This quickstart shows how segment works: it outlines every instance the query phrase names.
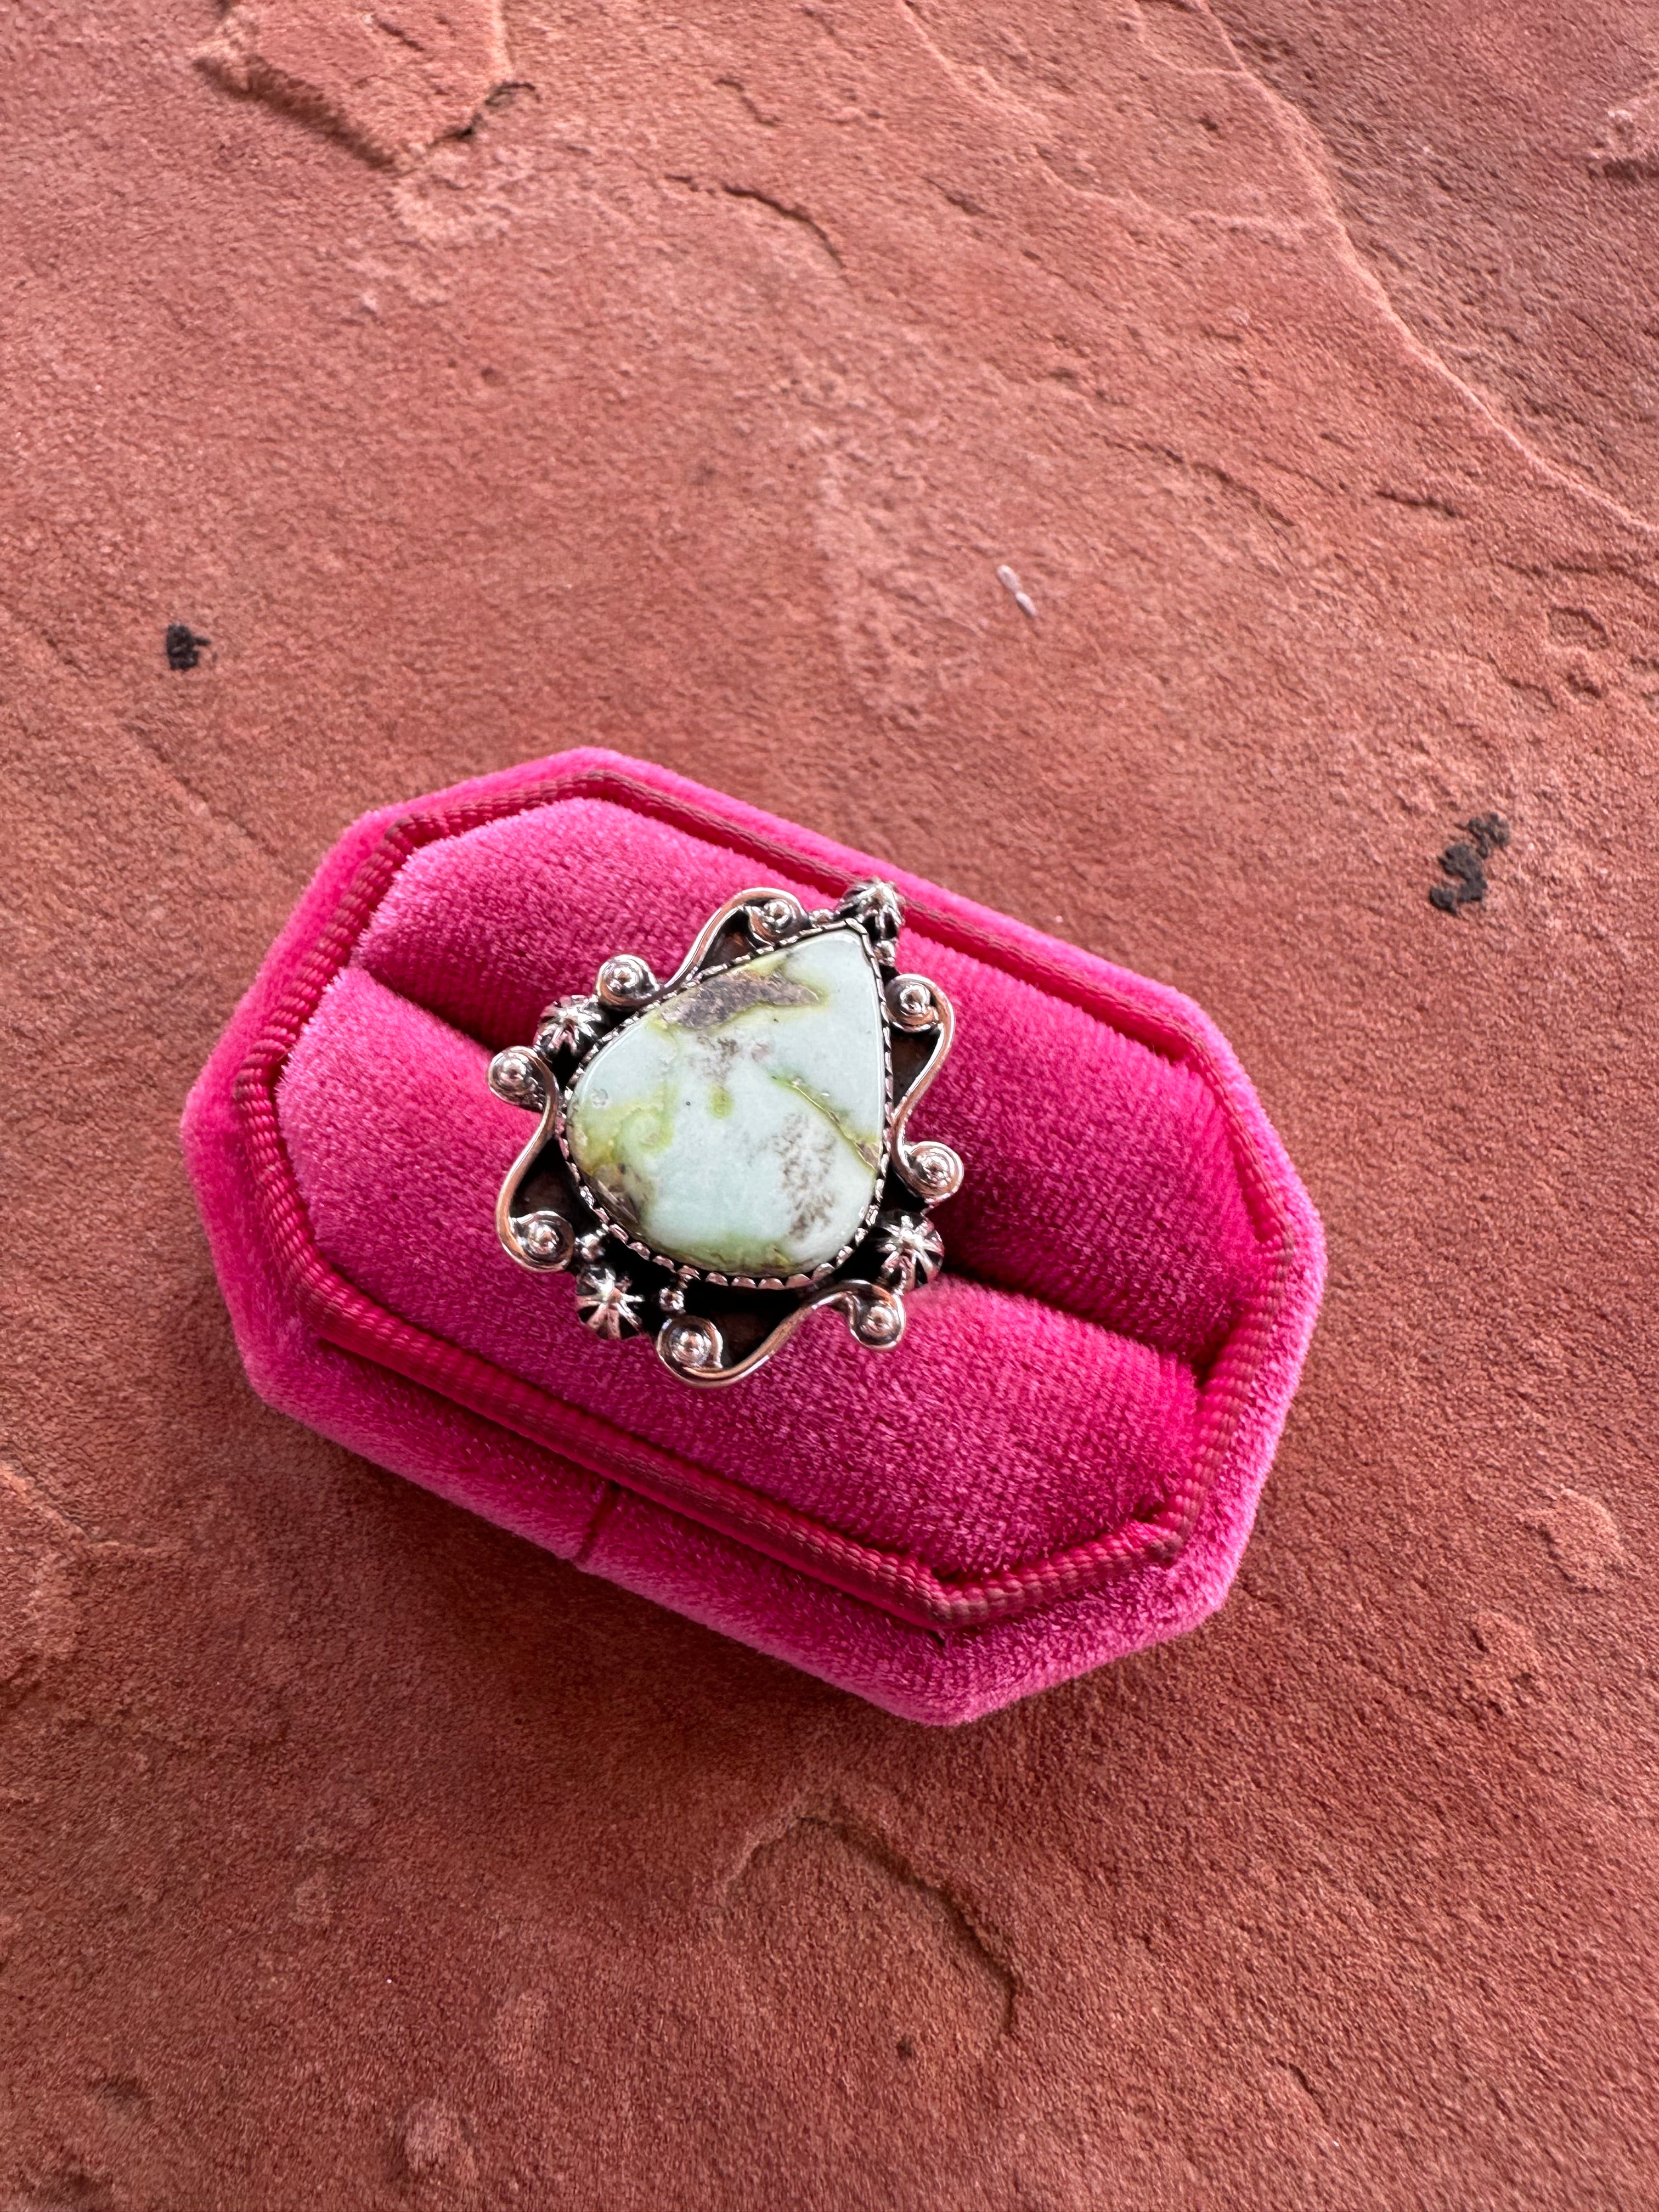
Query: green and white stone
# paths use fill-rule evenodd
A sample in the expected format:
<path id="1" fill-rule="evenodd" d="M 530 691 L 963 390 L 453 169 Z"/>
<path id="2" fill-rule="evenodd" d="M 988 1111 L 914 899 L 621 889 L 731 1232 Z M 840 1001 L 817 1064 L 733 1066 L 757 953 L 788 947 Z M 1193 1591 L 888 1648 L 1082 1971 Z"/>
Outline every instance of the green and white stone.
<path id="1" fill-rule="evenodd" d="M 708 1272 L 754 1277 L 802 1274 L 833 1259 L 856 1233 L 878 1186 L 887 1102 L 883 1016 L 877 978 L 862 936 L 843 927 L 751 958 L 690 984 L 652 1008 L 600 1048 L 580 1071 L 566 1100 L 566 1139 L 581 1177 L 619 1224 L 656 1252 Z"/>

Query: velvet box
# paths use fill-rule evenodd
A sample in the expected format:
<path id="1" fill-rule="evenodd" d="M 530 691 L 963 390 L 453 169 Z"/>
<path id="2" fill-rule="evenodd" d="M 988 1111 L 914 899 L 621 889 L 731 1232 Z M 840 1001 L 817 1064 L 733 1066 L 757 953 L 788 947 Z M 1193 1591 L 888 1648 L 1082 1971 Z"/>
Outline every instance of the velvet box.
<path id="1" fill-rule="evenodd" d="M 572 1561 L 906 1717 L 963 1721 L 1191 1626 L 1220 1603 L 1238 1560 L 1316 1314 L 1324 1265 L 1318 1219 L 1225 1041 L 1189 1000 L 997 914 L 641 762 L 575 750 L 364 817 L 329 854 L 190 1096 L 184 1139 L 218 1273 L 253 1385 L 283 1412 Z M 577 1326 L 568 1277 L 533 1278 L 507 1260 L 493 1226 L 496 1188 L 526 1134 L 524 1117 L 485 1085 L 491 1054 L 531 1037 L 540 1010 L 624 950 L 670 974 L 707 915 L 736 890 L 766 882 L 819 905 L 876 873 L 896 882 L 908 909 L 900 963 L 933 977 L 956 1004 L 957 1039 L 915 1122 L 963 1154 L 965 1185 L 940 1211 L 948 1270 L 914 1299 L 904 1344 L 874 1356 L 831 1315 L 815 1315 L 766 1368 L 732 1388 L 704 1394 L 666 1371 L 645 1339 L 618 1348 Z"/>

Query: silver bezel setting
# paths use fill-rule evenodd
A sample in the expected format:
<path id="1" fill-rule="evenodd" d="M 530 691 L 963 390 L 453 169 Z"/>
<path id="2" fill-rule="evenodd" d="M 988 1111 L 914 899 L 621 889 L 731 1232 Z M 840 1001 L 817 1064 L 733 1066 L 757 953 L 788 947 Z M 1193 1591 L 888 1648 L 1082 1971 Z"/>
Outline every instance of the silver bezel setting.
<path id="1" fill-rule="evenodd" d="M 820 1305 L 842 1310 L 855 1339 L 874 1351 L 896 1348 L 905 1330 L 905 1297 L 932 1278 L 943 1261 L 943 1244 L 927 1212 L 959 1188 L 963 1169 L 958 1154 L 939 1140 L 908 1141 L 907 1122 L 951 1046 L 955 1019 L 948 998 L 926 977 L 896 972 L 896 948 L 903 908 L 893 886 L 878 880 L 854 885 L 836 908 L 808 911 L 793 894 L 762 886 L 730 898 L 703 924 L 675 974 L 660 983 L 638 955 L 614 955 L 602 964 L 591 997 L 557 1000 L 538 1021 L 535 1042 L 500 1051 L 490 1064 L 489 1085 L 503 1101 L 538 1114 L 538 1128 L 510 1168 L 496 1200 L 496 1229 L 512 1259 L 538 1275 L 579 1266 L 580 1316 L 595 1334 L 612 1342 L 646 1332 L 648 1310 L 659 1315 L 655 1348 L 670 1371 L 701 1389 L 733 1382 L 757 1370 Z M 671 995 L 763 954 L 836 930 L 855 936 L 872 967 L 881 1014 L 884 1092 L 884 1141 L 872 1196 L 857 1230 L 835 1257 L 797 1275 L 732 1276 L 692 1265 L 643 1242 L 582 1178 L 567 1140 L 566 1098 L 582 1070 L 611 1040 Z M 621 1291 L 597 1300 L 590 1294 L 601 1278 Z"/>

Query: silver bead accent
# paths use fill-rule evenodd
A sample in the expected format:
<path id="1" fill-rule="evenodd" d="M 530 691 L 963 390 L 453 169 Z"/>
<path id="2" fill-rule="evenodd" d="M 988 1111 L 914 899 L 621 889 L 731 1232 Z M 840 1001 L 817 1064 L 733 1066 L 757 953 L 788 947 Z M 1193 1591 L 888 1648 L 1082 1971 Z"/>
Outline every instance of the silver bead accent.
<path id="1" fill-rule="evenodd" d="M 775 895 L 745 909 L 745 917 L 750 933 L 762 945 L 775 944 L 802 919 L 802 909 L 795 900 L 783 895 Z"/>
<path id="2" fill-rule="evenodd" d="M 677 1281 L 664 1287 L 659 1293 L 659 1305 L 664 1315 L 678 1316 L 684 1313 L 685 1307 L 685 1295 L 683 1286 Z"/>
<path id="3" fill-rule="evenodd" d="M 617 1008 L 635 1008 L 650 999 L 659 988 L 649 964 L 638 956 L 623 954 L 607 960 L 599 971 L 596 987 L 599 999 L 607 1006 Z"/>
<path id="4" fill-rule="evenodd" d="M 574 1248 L 575 1255 L 589 1267 L 595 1266 L 604 1255 L 606 1246 L 606 1239 L 603 1232 L 593 1231 L 586 1233 L 576 1241 Z"/>
<path id="5" fill-rule="evenodd" d="M 951 1146 L 932 1140 L 926 1140 L 904 1149 L 899 1162 L 902 1175 L 928 1206 L 953 1195 L 960 1188 L 964 1171 L 961 1158 Z"/>
<path id="6" fill-rule="evenodd" d="M 514 1047 L 497 1054 L 490 1062 L 487 1079 L 493 1093 L 509 1103 L 539 1113 L 546 1098 L 546 1076 L 533 1054 L 523 1047 Z"/>
<path id="7" fill-rule="evenodd" d="M 909 1033 L 939 1025 L 939 1014 L 932 987 L 923 977 L 901 975 L 890 982 L 886 994 L 890 1015 L 896 1027 Z"/>
<path id="8" fill-rule="evenodd" d="M 574 1240 L 571 1224 L 562 1215 L 550 1210 L 541 1210 L 514 1219 L 512 1224 L 526 1255 L 540 1267 L 560 1268 L 567 1265 L 572 1255 Z"/>
<path id="9" fill-rule="evenodd" d="M 706 1370 L 719 1364 L 722 1343 L 717 1328 L 707 1320 L 692 1319 L 676 1322 L 665 1326 L 664 1333 L 664 1350 L 670 1363 L 679 1369 Z"/>
<path id="10" fill-rule="evenodd" d="M 906 1317 L 902 1300 L 894 1291 L 872 1285 L 848 1286 L 859 1293 L 848 1314 L 852 1330 L 858 1340 L 875 1349 L 886 1349 L 896 1345 L 903 1333 Z"/>

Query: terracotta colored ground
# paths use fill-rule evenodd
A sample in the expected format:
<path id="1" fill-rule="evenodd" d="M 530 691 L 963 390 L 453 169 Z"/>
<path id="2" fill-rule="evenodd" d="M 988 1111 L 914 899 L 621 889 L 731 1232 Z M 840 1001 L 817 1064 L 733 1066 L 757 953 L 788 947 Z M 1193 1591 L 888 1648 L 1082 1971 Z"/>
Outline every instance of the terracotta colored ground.
<path id="1" fill-rule="evenodd" d="M 1655 811 L 1659 690 L 1659 125 L 1651 10 L 1438 0 L 1224 0 L 1219 18 L 1156 0 L 825 0 L 806 7 L 411 0 L 400 15 L 313 1 L 21 0 L 1 22 L 6 1043 L 0 1631 L 0 2203 L 35 2212 L 403 2205 L 695 2212 L 1653 2207 L 1659 2200 L 1655 2092 Z M 953 884 L 1194 993 L 1237 1042 L 1329 1224 L 1330 1301 L 1236 1599 L 1204 1632 L 957 1735 L 903 1726 L 534 1553 L 268 1413 L 243 1382 L 176 1155 L 181 1097 L 319 854 L 362 807 L 587 738 L 646 753 Z M 1483 903 L 1443 914 L 1427 898 L 1461 820 L 1495 811 L 1513 824 Z M 163 656 L 169 623 L 210 641 L 188 671 Z"/>

